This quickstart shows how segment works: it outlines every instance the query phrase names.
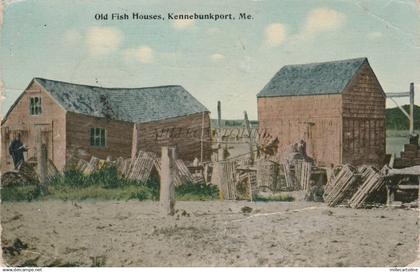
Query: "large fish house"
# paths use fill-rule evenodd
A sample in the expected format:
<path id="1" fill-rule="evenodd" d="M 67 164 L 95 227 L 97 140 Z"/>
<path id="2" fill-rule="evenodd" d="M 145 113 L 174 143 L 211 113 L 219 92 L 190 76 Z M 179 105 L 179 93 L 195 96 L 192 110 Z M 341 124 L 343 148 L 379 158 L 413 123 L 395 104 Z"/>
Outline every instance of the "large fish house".
<path id="1" fill-rule="evenodd" d="M 210 128 L 209 110 L 181 86 L 176 85 L 140 88 L 107 88 L 77 84 L 39 78 L 34 78 L 26 89 L 13 105 L 3 120 L 1 126 L 2 139 L 1 170 L 6 171 L 13 169 L 13 162 L 8 150 L 9 145 L 17 134 L 21 135 L 22 142 L 29 147 L 28 157 L 34 157 L 36 153 L 36 144 L 37 130 L 41 130 L 42 140 L 48 146 L 48 157 L 59 169 L 63 169 L 71 158 L 90 160 L 91 155 L 105 160 L 110 155 L 114 160 L 118 157 L 129 158 L 139 150 L 155 152 L 159 154 L 162 146 L 176 146 L 178 158 L 188 161 L 192 161 L 202 155 L 204 160 L 209 160 L 211 155 Z"/>
<path id="2" fill-rule="evenodd" d="M 306 141 L 308 155 L 313 157 L 318 164 L 328 166 L 346 163 L 357 165 L 367 164 L 380 166 L 383 162 L 385 155 L 385 94 L 366 57 L 336 61 L 295 65 L 287 65 L 280 69 L 263 89 L 257 94 L 258 104 L 258 116 L 260 127 L 279 139 L 279 151 L 302 139 Z"/>

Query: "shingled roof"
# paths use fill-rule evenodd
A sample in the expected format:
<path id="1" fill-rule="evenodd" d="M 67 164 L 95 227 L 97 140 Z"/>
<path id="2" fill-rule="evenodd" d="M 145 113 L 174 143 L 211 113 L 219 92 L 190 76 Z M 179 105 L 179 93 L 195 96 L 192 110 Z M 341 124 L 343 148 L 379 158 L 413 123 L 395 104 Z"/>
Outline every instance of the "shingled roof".
<path id="1" fill-rule="evenodd" d="M 177 117 L 185 116 L 202 112 L 208 112 L 208 109 L 203 105 L 181 86 L 177 85 L 163 86 L 143 88 L 107 88 L 76 84 L 40 78 L 34 78 L 34 81 L 38 83 L 67 111 L 98 117 L 105 117 L 111 119 L 139 123 L 154 121 Z"/>
<path id="2" fill-rule="evenodd" d="M 368 63 L 367 58 L 356 58 L 336 61 L 283 66 L 274 76 L 269 82 L 257 95 L 257 97 L 297 96 L 317 95 L 336 94 L 343 92 L 359 69 L 364 63 Z"/>

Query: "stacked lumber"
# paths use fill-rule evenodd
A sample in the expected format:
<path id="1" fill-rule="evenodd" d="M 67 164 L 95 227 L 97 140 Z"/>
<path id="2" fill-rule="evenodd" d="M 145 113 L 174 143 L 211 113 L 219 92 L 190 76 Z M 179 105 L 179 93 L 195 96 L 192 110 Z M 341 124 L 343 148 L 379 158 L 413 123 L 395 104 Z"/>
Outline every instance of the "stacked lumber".
<path id="1" fill-rule="evenodd" d="M 253 200 L 260 190 L 258 186 L 257 177 L 257 170 L 249 167 L 240 168 L 242 167 L 237 167 L 236 170 L 236 174 L 235 183 L 236 191 L 235 193 L 236 199 L 244 199 L 253 201 Z"/>
<path id="2" fill-rule="evenodd" d="M 31 181 L 27 179 L 27 178 L 23 176 L 17 171 L 9 171 L 2 174 L 1 179 L 1 186 L 4 187 L 13 186 L 18 185 L 31 184 Z"/>
<path id="3" fill-rule="evenodd" d="M 360 176 L 355 168 L 350 165 L 344 165 L 340 171 L 331 185 L 326 187 L 323 196 L 324 200 L 329 206 L 333 207 L 337 205 L 341 204 L 351 197 L 358 188 L 360 184 Z"/>
<path id="4" fill-rule="evenodd" d="M 384 173 L 371 166 L 363 166 L 357 169 L 349 165 L 345 165 L 338 169 L 333 169 L 340 171 L 336 174 L 332 175 L 331 179 L 324 188 L 324 201 L 331 207 L 341 204 L 346 204 L 353 208 L 361 208 L 369 198 L 371 196 L 382 188 L 385 184 Z"/>
<path id="5" fill-rule="evenodd" d="M 295 184 L 294 180 L 294 176 L 291 171 L 290 166 L 288 163 L 286 163 L 282 165 L 283 167 L 284 176 L 285 178 L 286 188 L 290 189 L 294 188 Z"/>
<path id="6" fill-rule="evenodd" d="M 155 165 L 155 161 L 157 160 L 157 156 L 155 153 L 139 151 L 137 158 L 135 160 L 131 160 L 131 164 L 129 168 L 129 169 L 126 170 L 126 175 L 124 176 L 128 179 L 133 180 L 144 182 L 148 180 Z"/>
<path id="7" fill-rule="evenodd" d="M 332 189 L 333 185 L 334 186 L 337 179 L 337 176 L 340 172 L 342 168 L 342 165 L 338 165 L 332 169 L 327 169 L 327 183 L 324 188 L 325 195 L 326 194 Z"/>
<path id="8" fill-rule="evenodd" d="M 92 173 L 97 171 L 103 168 L 108 162 L 99 159 L 93 156 L 92 156 L 90 161 L 88 162 L 82 159 L 80 159 L 77 163 L 74 168 L 79 171 L 86 175 L 92 174 Z"/>
<path id="9" fill-rule="evenodd" d="M 360 208 L 365 202 L 371 194 L 379 190 L 385 183 L 383 175 L 375 168 L 370 166 L 371 167 L 362 167 L 359 172 L 361 173 L 362 184 L 361 185 L 356 192 L 349 201 L 350 208 Z"/>
<path id="10" fill-rule="evenodd" d="M 174 161 L 176 162 L 176 175 L 174 180 L 175 182 L 175 186 L 178 186 L 183 184 L 187 182 L 199 182 L 203 180 L 199 179 L 198 179 L 194 177 L 193 176 L 188 168 L 185 164 L 183 160 L 178 159 L 178 160 Z M 154 165 L 160 176 L 161 170 L 161 163 L 159 159 L 155 159 L 157 160 L 154 160 Z"/>
<path id="11" fill-rule="evenodd" d="M 23 162 L 19 167 L 18 171 L 20 175 L 24 178 L 29 181 L 36 181 L 32 183 L 38 183 L 38 174 L 36 171 L 36 165 L 37 165 L 36 161 L 30 160 L 27 161 L 29 162 Z"/>
<path id="12" fill-rule="evenodd" d="M 278 186 L 278 180 L 279 164 L 276 162 L 269 160 L 265 159 L 261 159 L 257 161 L 257 179 L 258 187 L 263 191 L 267 189 L 270 189 L 270 191 L 275 191 Z"/>
<path id="13" fill-rule="evenodd" d="M 404 149 L 400 154 L 400 158 L 396 158 L 394 161 L 393 165 L 390 165 L 394 168 L 404 168 L 417 165 L 420 165 L 420 147 L 418 144 L 418 140 L 415 136 L 410 138 L 410 143 L 404 145 Z"/>
<path id="14" fill-rule="evenodd" d="M 220 199 L 235 200 L 237 196 L 236 189 L 236 162 L 227 160 L 225 161 L 217 162 L 214 164 L 213 171 L 211 179 L 211 183 L 216 185 L 219 187 Z"/>
<path id="15" fill-rule="evenodd" d="M 121 158 L 118 158 L 115 164 L 116 167 L 119 175 L 123 177 L 127 177 L 129 174 L 132 160 L 130 159 L 124 159 L 120 157 Z"/>
<path id="16" fill-rule="evenodd" d="M 312 169 L 312 163 L 308 162 L 304 160 L 297 160 L 295 163 L 295 177 L 297 181 L 297 187 L 299 186 L 301 190 L 307 191 L 310 187 L 310 181 Z"/>
<path id="17" fill-rule="evenodd" d="M 252 201 L 258 193 L 259 191 L 258 192 L 257 180 L 257 176 L 255 171 L 252 171 L 248 173 L 248 179 L 250 191 L 250 200 Z"/>
<path id="18" fill-rule="evenodd" d="M 189 181 L 194 182 L 201 182 L 204 180 L 197 177 L 198 176 L 193 176 L 190 171 L 186 165 L 183 160 L 179 159 L 177 160 L 176 161 L 176 166 L 177 168 L 175 180 L 175 186 L 177 186 L 185 183 Z"/>
<path id="19" fill-rule="evenodd" d="M 37 184 L 39 174 L 38 172 L 37 161 L 35 157 L 30 157 L 27 162 L 24 162 L 20 165 L 18 170 L 20 174 L 30 180 L 31 179 L 35 180 Z M 53 177 L 61 175 L 60 173 L 54 164 L 52 160 L 48 159 L 47 164 L 47 170 L 46 177 L 48 181 L 52 179 Z"/>
<path id="20" fill-rule="evenodd" d="M 90 161 L 88 162 L 90 163 L 85 163 L 83 166 L 83 170 L 80 170 L 86 175 L 88 175 L 94 172 L 99 170 L 99 159 L 93 156 L 92 156 Z"/>
<path id="21" fill-rule="evenodd" d="M 49 181 L 54 177 L 60 176 L 61 175 L 60 173 L 54 164 L 51 160 L 48 160 L 47 165 L 47 172 L 46 177 L 47 181 Z M 37 177 L 39 176 L 39 171 L 38 166 L 37 168 L 36 165 L 31 169 L 29 170 L 30 172 L 28 173 L 32 173 L 35 172 Z M 20 171 L 23 171 L 23 169 L 20 169 Z"/>
<path id="22" fill-rule="evenodd" d="M 19 185 L 28 184 L 39 184 L 39 176 L 36 162 L 33 158 L 29 158 L 28 162 L 24 162 L 20 165 L 18 170 L 10 171 L 3 174 L 1 178 L 1 182 L 2 186 L 11 186 L 21 184 Z M 53 177 L 61 175 L 57 169 L 52 161 L 48 159 L 47 166 L 47 173 L 46 175 L 47 181 L 50 181 Z"/>
<path id="23" fill-rule="evenodd" d="M 83 174 L 88 175 L 94 172 L 102 169 L 106 166 L 112 165 L 116 167 L 119 176 L 126 178 L 128 180 L 139 182 L 146 182 L 151 176 L 154 169 L 160 174 L 161 167 L 160 160 L 156 154 L 151 152 L 139 151 L 135 159 L 125 159 L 121 157 L 117 158 L 115 161 L 101 160 L 93 156 L 89 162 L 82 159 L 78 161 L 75 168 L 83 173 Z M 190 181 L 193 182 L 201 182 L 204 180 L 202 175 L 198 176 L 193 176 L 183 160 L 178 159 L 176 162 L 176 168 L 175 187 Z"/>
<path id="24" fill-rule="evenodd" d="M 196 165 L 195 163 L 187 165 L 186 166 L 191 174 L 193 182 L 197 183 L 202 182 L 206 182 L 204 183 L 210 182 L 211 171 L 211 167 L 212 167 L 209 162 L 201 162 L 199 165 L 197 161 Z"/>

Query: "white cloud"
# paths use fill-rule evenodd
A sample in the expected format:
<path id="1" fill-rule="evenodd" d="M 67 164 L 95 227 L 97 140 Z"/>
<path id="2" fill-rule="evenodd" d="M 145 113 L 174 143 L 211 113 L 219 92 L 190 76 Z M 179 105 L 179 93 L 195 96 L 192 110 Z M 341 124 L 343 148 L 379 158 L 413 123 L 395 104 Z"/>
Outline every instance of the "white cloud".
<path id="1" fill-rule="evenodd" d="M 265 32 L 265 38 L 267 43 L 272 46 L 277 46 L 282 44 L 286 39 L 286 29 L 284 25 L 279 23 L 273 23 L 266 27 Z"/>
<path id="2" fill-rule="evenodd" d="M 80 43 L 82 41 L 83 37 L 81 33 L 75 29 L 69 29 L 64 33 L 63 40 L 66 44 L 73 45 Z"/>
<path id="3" fill-rule="evenodd" d="M 113 27 L 92 27 L 87 30 L 86 35 L 86 43 L 88 47 L 89 53 L 93 56 L 98 57 L 107 55 L 117 50 L 120 46 L 123 36 L 121 32 L 117 28 Z"/>
<path id="4" fill-rule="evenodd" d="M 346 18 L 344 14 L 335 10 L 327 8 L 318 8 L 311 11 L 308 16 L 305 23 L 303 31 L 306 34 L 314 34 L 322 32 L 332 31 L 337 29 L 341 27 L 344 22 Z"/>
<path id="5" fill-rule="evenodd" d="M 173 22 L 173 27 L 180 30 L 185 29 L 192 27 L 195 23 L 195 21 L 194 20 L 186 19 L 182 20 L 178 19 Z"/>
<path id="6" fill-rule="evenodd" d="M 219 62 L 224 60 L 225 58 L 225 56 L 219 53 L 214 53 L 216 54 L 212 54 L 210 57 L 213 62 Z"/>
<path id="7" fill-rule="evenodd" d="M 152 63 L 154 59 L 154 55 L 153 51 L 154 50 L 149 47 L 146 46 L 138 48 L 130 49 L 125 50 L 124 55 L 127 61 L 128 60 L 133 60 L 133 59 L 141 63 Z"/>
<path id="8" fill-rule="evenodd" d="M 368 39 L 373 40 L 375 40 L 379 39 L 383 37 L 383 33 L 381 32 L 369 32 L 367 35 Z"/>

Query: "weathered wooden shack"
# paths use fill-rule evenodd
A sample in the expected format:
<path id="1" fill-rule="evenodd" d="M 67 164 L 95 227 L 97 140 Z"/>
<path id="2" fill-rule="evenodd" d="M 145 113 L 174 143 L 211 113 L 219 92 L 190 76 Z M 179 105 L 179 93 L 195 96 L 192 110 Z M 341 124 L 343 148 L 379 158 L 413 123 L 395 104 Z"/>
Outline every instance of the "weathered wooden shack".
<path id="1" fill-rule="evenodd" d="M 41 129 L 42 139 L 48 146 L 48 156 L 60 170 L 71 160 L 84 159 L 88 160 L 92 155 L 105 160 L 109 155 L 113 158 L 122 157 L 129 158 L 139 150 L 152 151 L 159 154 L 161 145 L 177 146 L 178 158 L 188 161 L 201 158 L 201 154 L 206 161 L 211 155 L 209 110 L 182 87 L 174 85 L 144 88 L 107 88 L 69 83 L 39 78 L 34 78 L 22 94 L 11 107 L 1 124 L 1 168 L 2 172 L 13 168 L 12 158 L 8 153 L 8 147 L 16 135 L 20 134 L 24 144 L 29 147 L 28 157 L 34 157 L 36 152 L 35 141 L 38 128 Z"/>
<path id="2" fill-rule="evenodd" d="M 268 132 L 279 139 L 279 151 L 284 151 L 289 146 L 301 139 L 305 140 L 308 154 L 314 158 L 318 164 L 329 166 L 346 163 L 357 165 L 366 164 L 379 165 L 383 163 L 385 155 L 385 94 L 366 57 L 328 62 L 294 65 L 287 65 L 280 69 L 263 89 L 257 94 L 258 104 L 258 116 L 260 129 Z"/>

